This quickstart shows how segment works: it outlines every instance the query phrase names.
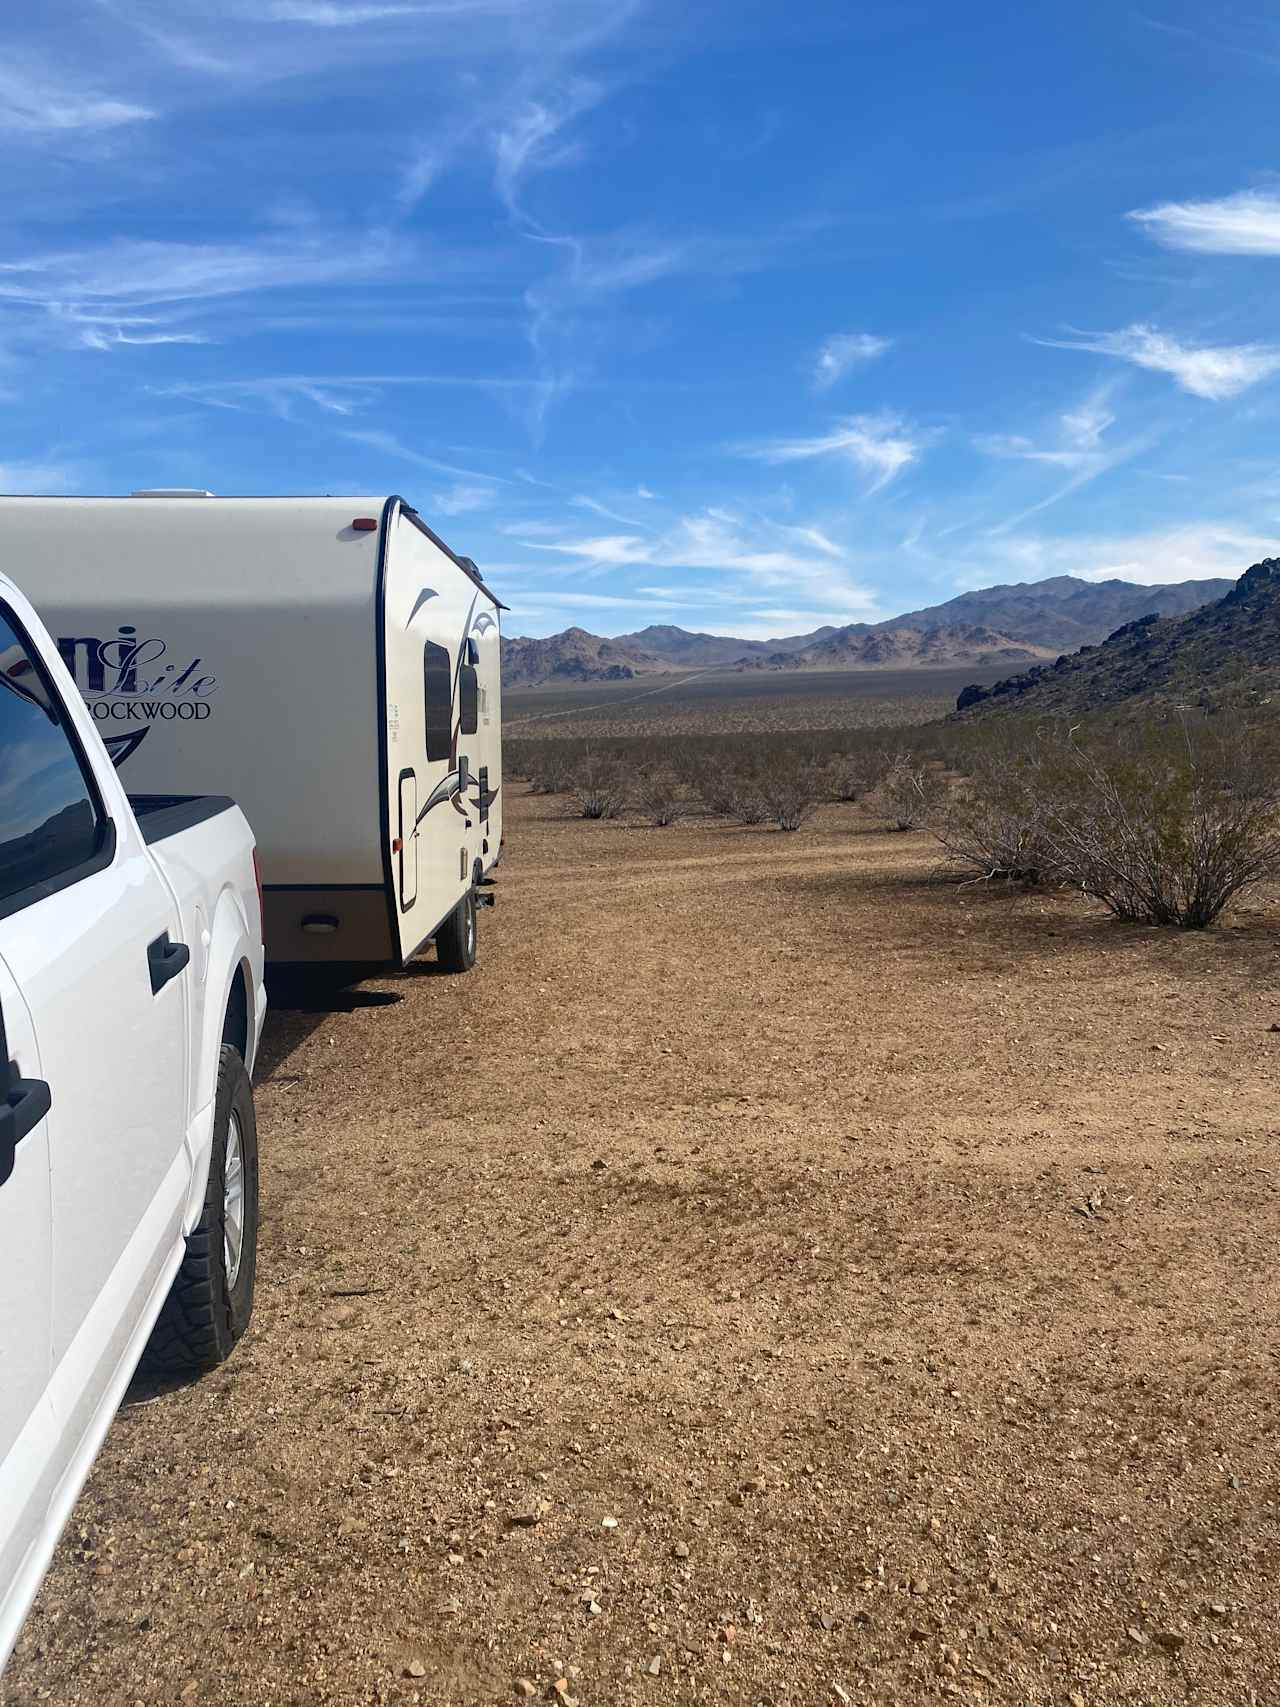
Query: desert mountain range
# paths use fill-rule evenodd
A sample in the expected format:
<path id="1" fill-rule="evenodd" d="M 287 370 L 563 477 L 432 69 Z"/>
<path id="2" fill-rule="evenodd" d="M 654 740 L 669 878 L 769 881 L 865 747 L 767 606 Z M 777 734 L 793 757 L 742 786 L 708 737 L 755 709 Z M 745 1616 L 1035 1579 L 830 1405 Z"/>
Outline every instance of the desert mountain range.
<path id="1" fill-rule="evenodd" d="M 761 641 L 691 632 L 671 625 L 656 625 L 608 639 L 575 626 L 545 638 L 503 637 L 503 680 L 510 686 L 532 686 L 550 682 L 626 679 L 642 674 L 707 669 L 782 671 L 1009 665 L 1035 666 L 1086 646 L 1097 645 L 1117 629 L 1148 616 L 1176 618 L 1223 597 L 1233 586 L 1229 580 L 1203 580 L 1148 587 L 1119 580 L 1096 582 L 1061 576 L 1038 582 L 996 586 L 962 594 L 943 603 L 879 622 L 820 627 L 810 633 Z"/>

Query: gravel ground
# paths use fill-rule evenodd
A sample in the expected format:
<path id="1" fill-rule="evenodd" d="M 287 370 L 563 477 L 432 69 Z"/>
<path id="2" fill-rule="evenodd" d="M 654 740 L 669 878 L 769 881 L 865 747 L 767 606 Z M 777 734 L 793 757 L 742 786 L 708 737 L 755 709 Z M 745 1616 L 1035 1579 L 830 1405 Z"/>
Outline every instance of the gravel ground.
<path id="1" fill-rule="evenodd" d="M 1081 901 L 940 885 L 924 837 L 889 835 L 851 809 L 831 808 L 796 836 L 705 822 L 669 830 L 574 822 L 516 790 L 497 910 L 482 917 L 482 964 L 462 979 L 422 966 L 309 1011 L 275 1013 L 259 1088 L 265 1221 L 255 1328 L 222 1372 L 121 1413 L 0 1691 L 5 1704 L 497 1703 L 533 1693 L 566 1703 L 745 1703 L 1271 1704 L 1280 1698 L 1280 1513 L 1276 1442 L 1279 907 L 1271 897 L 1204 936 L 1122 928 Z"/>

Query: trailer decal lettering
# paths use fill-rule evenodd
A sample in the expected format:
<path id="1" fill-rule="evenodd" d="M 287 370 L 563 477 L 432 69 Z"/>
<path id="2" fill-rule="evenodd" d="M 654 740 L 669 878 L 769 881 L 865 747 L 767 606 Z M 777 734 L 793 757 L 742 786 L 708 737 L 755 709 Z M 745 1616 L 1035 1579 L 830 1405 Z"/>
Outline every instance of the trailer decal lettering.
<path id="1" fill-rule="evenodd" d="M 219 688 L 216 676 L 196 674 L 203 661 L 198 655 L 183 667 L 174 662 L 161 663 L 169 647 L 159 638 L 138 639 L 135 625 L 121 624 L 115 637 L 105 640 L 83 636 L 58 638 L 58 651 L 83 695 L 120 695 L 191 700 L 205 700 Z"/>

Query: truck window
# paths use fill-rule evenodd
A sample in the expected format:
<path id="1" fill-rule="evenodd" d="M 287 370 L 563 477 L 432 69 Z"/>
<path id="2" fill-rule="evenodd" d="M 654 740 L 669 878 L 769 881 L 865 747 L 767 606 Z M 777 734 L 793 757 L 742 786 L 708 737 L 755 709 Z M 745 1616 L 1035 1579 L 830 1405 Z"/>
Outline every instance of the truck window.
<path id="1" fill-rule="evenodd" d="M 464 663 L 460 670 L 459 677 L 460 733 L 464 735 L 477 734 L 479 725 L 479 690 L 477 669 L 472 665 Z"/>
<path id="2" fill-rule="evenodd" d="M 0 910 L 11 912 L 25 903 L 23 892 L 55 881 L 59 887 L 75 879 L 103 848 L 106 828 L 70 734 L 60 720 L 58 706 L 43 673 L 8 613 L 0 609 Z"/>
<path id="3" fill-rule="evenodd" d="M 424 647 L 424 672 L 426 755 L 428 761 L 449 760 L 452 749 L 452 670 L 449 650 L 428 640 Z"/>

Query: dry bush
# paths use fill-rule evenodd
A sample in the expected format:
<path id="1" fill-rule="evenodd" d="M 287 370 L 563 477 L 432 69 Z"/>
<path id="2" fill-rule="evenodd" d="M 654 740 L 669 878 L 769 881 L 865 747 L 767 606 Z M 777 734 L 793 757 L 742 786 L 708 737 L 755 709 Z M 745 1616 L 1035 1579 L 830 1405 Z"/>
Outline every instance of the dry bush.
<path id="1" fill-rule="evenodd" d="M 634 791 L 634 802 L 653 827 L 669 827 L 687 812 L 688 803 L 685 791 L 677 777 L 669 772 L 654 771 L 641 778 Z"/>
<path id="2" fill-rule="evenodd" d="M 837 802 L 852 803 L 860 800 L 874 789 L 885 768 L 884 763 L 869 751 L 838 753 L 831 755 L 821 767 L 820 776 L 825 798 Z"/>
<path id="3" fill-rule="evenodd" d="M 1039 749 L 1018 740 L 995 742 L 993 750 L 978 756 L 960 787 L 940 801 L 928 825 L 950 858 L 978 879 L 1001 880 L 1031 885 L 1052 876 L 1053 863 L 1045 824 L 1049 806 Z"/>
<path id="4" fill-rule="evenodd" d="M 890 756 L 872 795 L 875 807 L 896 830 L 905 831 L 923 827 L 939 814 L 948 793 L 947 781 L 939 771 L 915 756 L 900 751 Z"/>
<path id="5" fill-rule="evenodd" d="M 1212 924 L 1234 898 L 1253 884 L 1280 874 L 1280 767 L 1269 731 L 1226 723 L 1194 727 L 1186 723 L 1132 728 L 1109 740 L 1067 737 L 1061 744 L 1062 769 L 1048 781 L 1045 829 L 1050 861 L 1062 878 L 1100 901 L 1119 919 L 1198 930 Z"/>
<path id="6" fill-rule="evenodd" d="M 796 831 L 809 819 L 823 795 L 822 781 L 813 767 L 798 760 L 792 762 L 783 759 L 775 761 L 761 776 L 758 788 L 769 815 L 783 831 Z"/>
<path id="7" fill-rule="evenodd" d="M 744 825 L 757 825 L 768 821 L 772 813 L 758 780 L 753 774 L 731 773 L 729 780 L 729 815 Z"/>
<path id="8" fill-rule="evenodd" d="M 525 757 L 523 767 L 528 775 L 531 793 L 542 795 L 555 795 L 567 793 L 571 788 L 574 768 L 572 755 L 559 744 L 551 742 Z"/>
<path id="9" fill-rule="evenodd" d="M 581 817 L 596 820 L 618 818 L 626 803 L 627 789 L 624 774 L 614 760 L 589 753 L 579 763 L 572 773 L 569 791 Z"/>

